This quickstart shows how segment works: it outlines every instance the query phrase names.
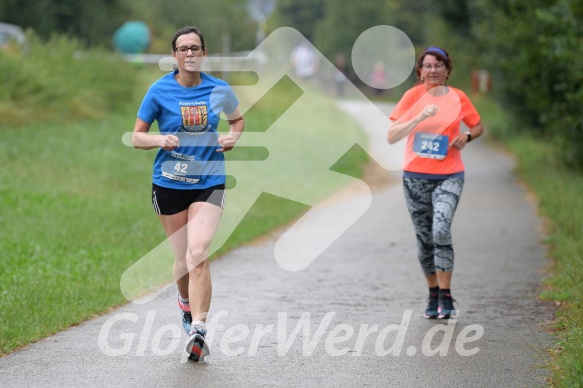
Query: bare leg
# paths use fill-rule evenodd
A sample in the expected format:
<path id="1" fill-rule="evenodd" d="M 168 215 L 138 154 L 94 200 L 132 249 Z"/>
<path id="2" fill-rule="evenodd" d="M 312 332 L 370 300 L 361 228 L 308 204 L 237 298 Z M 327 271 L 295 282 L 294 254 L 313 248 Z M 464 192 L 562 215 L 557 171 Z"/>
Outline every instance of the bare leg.
<path id="1" fill-rule="evenodd" d="M 438 286 L 438 279 L 436 274 L 432 274 L 430 275 L 425 275 L 426 277 L 427 283 L 429 288 L 433 288 Z"/>
<path id="2" fill-rule="evenodd" d="M 189 272 L 188 293 L 190 296 L 190 305 L 193 321 L 205 321 L 210 307 L 212 292 L 212 285 L 208 258 L 210 246 L 217 230 L 223 213 L 223 209 L 210 203 L 197 202 L 192 204 L 188 210 L 187 239 L 186 264 Z"/>
<path id="3" fill-rule="evenodd" d="M 453 273 L 452 271 L 445 272 L 443 271 L 437 271 L 437 274 L 427 275 L 426 276 L 427 283 L 429 288 L 433 288 L 437 286 L 441 289 L 451 289 L 451 281 Z"/>
<path id="4" fill-rule="evenodd" d="M 447 272 L 442 271 L 438 271 L 437 273 L 437 277 L 440 289 L 450 289 L 451 287 L 451 281 L 453 272 L 451 271 L 445 271 Z"/>
<path id="5" fill-rule="evenodd" d="M 186 226 L 188 218 L 188 210 L 172 215 L 158 215 L 159 219 L 169 239 L 175 258 L 173 270 L 174 279 L 177 285 L 178 291 L 183 298 L 188 298 L 189 294 L 188 290 L 189 276 L 186 263 L 187 241 L 187 231 Z"/>

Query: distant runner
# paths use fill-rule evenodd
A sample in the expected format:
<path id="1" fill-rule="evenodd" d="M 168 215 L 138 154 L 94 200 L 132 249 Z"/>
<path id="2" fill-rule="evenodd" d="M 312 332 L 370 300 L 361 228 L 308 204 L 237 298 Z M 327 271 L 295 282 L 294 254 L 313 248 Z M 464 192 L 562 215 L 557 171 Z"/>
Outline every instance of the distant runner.
<path id="1" fill-rule="evenodd" d="M 439 47 L 428 47 L 419 55 L 416 65 L 416 73 L 421 82 L 406 92 L 394 109 L 390 117 L 393 123 L 388 132 L 388 142 L 392 144 L 406 137 L 406 149 L 403 172 L 405 198 L 417 237 L 418 257 L 429 287 L 429 297 L 424 316 L 431 319 L 439 318 L 448 319 L 454 312 L 451 284 L 454 260 L 454 252 L 452 244 L 451 227 L 455 211 L 461 196 L 464 183 L 464 168 L 460 151 L 472 140 L 482 135 L 483 129 L 479 115 L 467 96 L 461 91 L 445 84 L 452 70 L 452 62 L 447 52 Z M 463 133 L 459 133 L 462 120 L 470 129 Z"/>

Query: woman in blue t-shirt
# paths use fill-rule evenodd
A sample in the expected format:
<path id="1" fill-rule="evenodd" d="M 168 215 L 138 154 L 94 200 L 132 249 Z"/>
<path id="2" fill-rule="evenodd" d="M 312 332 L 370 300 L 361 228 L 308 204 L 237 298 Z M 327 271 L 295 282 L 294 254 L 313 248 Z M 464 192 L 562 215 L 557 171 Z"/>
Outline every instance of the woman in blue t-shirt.
<path id="1" fill-rule="evenodd" d="M 203 33 L 196 27 L 185 27 L 175 33 L 172 40 L 172 55 L 177 61 L 176 69 L 153 83 L 146 94 L 138 111 L 132 141 L 135 148 L 146 149 L 158 149 L 153 168 L 152 204 L 170 240 L 175 257 L 173 272 L 178 290 L 178 302 L 184 327 L 190 337 L 186 350 L 195 361 L 201 360 L 209 353 L 204 341 L 206 330 L 205 321 L 210 306 L 212 287 L 208 261 L 209 248 L 216 232 L 222 215 L 225 201 L 225 172 L 223 152 L 231 150 L 243 132 L 244 124 L 238 101 L 229 85 L 225 82 L 200 71 L 200 67 L 207 54 Z M 229 134 L 220 134 L 216 131 L 222 111 L 229 123 Z M 158 122 L 160 135 L 149 135 L 149 130 L 154 121 Z"/>

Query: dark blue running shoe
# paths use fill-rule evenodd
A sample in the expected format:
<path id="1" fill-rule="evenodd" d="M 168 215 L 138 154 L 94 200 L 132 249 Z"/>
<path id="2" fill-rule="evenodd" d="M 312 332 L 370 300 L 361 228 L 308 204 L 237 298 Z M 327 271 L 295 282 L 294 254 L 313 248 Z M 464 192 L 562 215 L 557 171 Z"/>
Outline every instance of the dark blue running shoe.
<path id="1" fill-rule="evenodd" d="M 208 347 L 205 341 L 206 331 L 205 329 L 199 326 L 193 326 L 192 328 L 193 330 L 190 335 L 186 347 L 186 351 L 189 355 L 189 359 L 195 362 L 199 362 L 204 361 L 204 359 L 210 352 Z"/>
<path id="2" fill-rule="evenodd" d="M 440 293 L 439 298 L 439 314 L 438 319 L 449 319 L 450 317 L 455 318 L 457 317 L 457 310 L 455 310 L 454 305 L 455 300 L 450 293 Z"/>
<path id="3" fill-rule="evenodd" d="M 436 291 L 435 293 L 431 292 L 428 301 L 427 307 L 424 313 L 424 317 L 428 319 L 434 319 L 438 318 L 439 314 L 438 310 L 439 300 L 439 295 Z"/>

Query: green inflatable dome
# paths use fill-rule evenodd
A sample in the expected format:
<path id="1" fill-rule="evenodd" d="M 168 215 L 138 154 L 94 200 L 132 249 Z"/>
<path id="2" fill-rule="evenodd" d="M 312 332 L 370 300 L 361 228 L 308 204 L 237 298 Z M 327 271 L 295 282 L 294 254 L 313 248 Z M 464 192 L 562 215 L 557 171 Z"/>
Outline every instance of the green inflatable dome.
<path id="1" fill-rule="evenodd" d="M 120 52 L 126 54 L 134 54 L 143 53 L 148 50 L 150 43 L 150 32 L 148 27 L 144 22 L 138 21 L 130 21 L 125 23 L 115 32 L 113 40 L 115 49 Z"/>

